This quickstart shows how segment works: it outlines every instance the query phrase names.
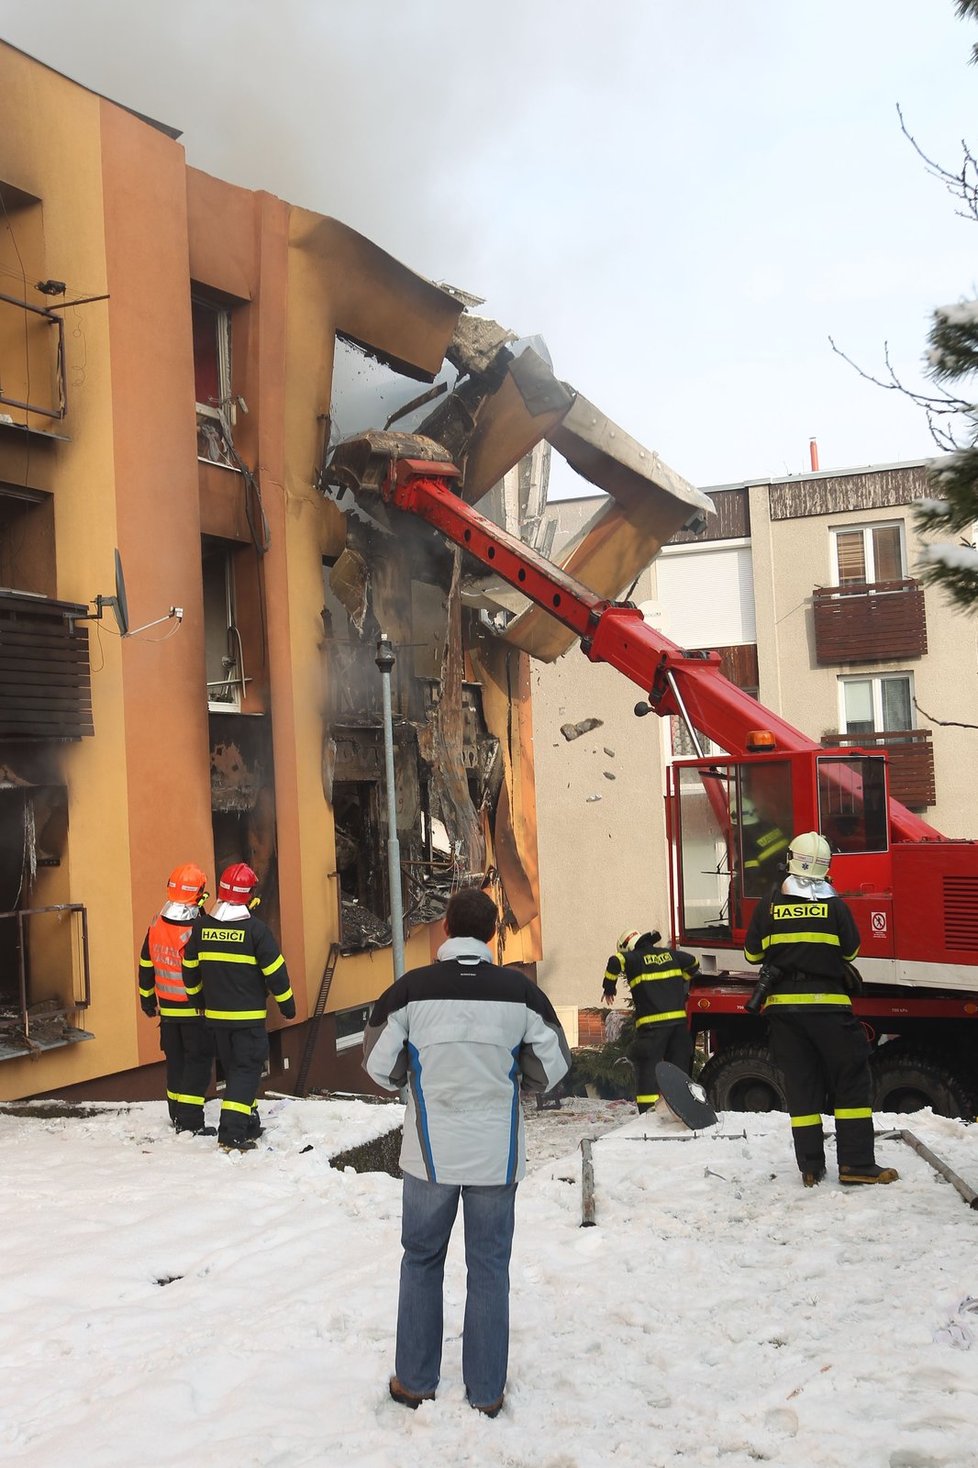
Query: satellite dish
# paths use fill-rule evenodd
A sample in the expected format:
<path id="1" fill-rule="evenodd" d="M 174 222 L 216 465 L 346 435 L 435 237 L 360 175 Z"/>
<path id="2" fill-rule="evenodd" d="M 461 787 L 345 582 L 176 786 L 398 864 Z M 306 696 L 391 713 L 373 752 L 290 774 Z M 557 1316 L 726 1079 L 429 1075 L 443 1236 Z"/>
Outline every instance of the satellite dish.
<path id="1" fill-rule="evenodd" d="M 178 624 L 182 624 L 183 616 L 183 607 L 171 606 L 166 614 L 137 628 L 131 628 L 130 623 L 126 588 L 120 552 L 117 547 L 114 552 L 115 586 L 115 596 L 97 595 L 94 599 L 96 610 L 92 615 L 95 620 L 102 620 L 105 607 L 111 607 L 114 613 L 120 636 L 124 638 L 130 637 L 170 620 L 175 620 Z"/>
<path id="2" fill-rule="evenodd" d="M 129 632 L 129 617 L 125 582 L 120 552 L 117 547 L 114 552 L 115 584 L 115 595 L 111 597 L 95 596 L 95 602 L 97 609 L 96 618 L 101 619 L 105 607 L 112 607 L 121 637 L 126 637 Z"/>

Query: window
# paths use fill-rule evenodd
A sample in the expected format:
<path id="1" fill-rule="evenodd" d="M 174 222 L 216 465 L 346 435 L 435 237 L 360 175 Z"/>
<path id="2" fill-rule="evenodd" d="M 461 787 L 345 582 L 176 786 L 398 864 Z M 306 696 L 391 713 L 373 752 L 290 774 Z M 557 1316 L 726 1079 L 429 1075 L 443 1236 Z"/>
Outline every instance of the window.
<path id="1" fill-rule="evenodd" d="M 230 429 L 233 425 L 235 405 L 231 389 L 231 331 L 230 312 L 227 308 L 195 296 L 191 300 L 198 451 L 198 458 L 230 467 L 236 467 L 230 444 Z"/>
<path id="2" fill-rule="evenodd" d="M 833 853 L 886 851 L 888 843 L 888 822 L 884 762 L 880 756 L 830 757 L 818 759 L 819 829 L 829 842 Z"/>
<path id="3" fill-rule="evenodd" d="M 894 674 L 869 677 L 840 679 L 840 733 L 852 735 L 905 731 L 915 728 L 913 713 L 913 682 L 911 674 Z"/>
<path id="4" fill-rule="evenodd" d="M 244 675 L 242 642 L 235 620 L 233 564 L 231 550 L 221 542 L 204 540 L 202 559 L 205 642 L 205 658 L 208 704 L 211 709 L 228 711 L 239 710 L 245 680 Z"/>
<path id="5" fill-rule="evenodd" d="M 898 522 L 832 531 L 835 579 L 837 586 L 904 580 L 906 563 L 903 522 Z"/>
<path id="6" fill-rule="evenodd" d="M 362 1043 L 365 1030 L 371 1010 L 372 1004 L 338 1012 L 335 1016 L 336 1049 L 337 1053 L 353 1048 Z"/>

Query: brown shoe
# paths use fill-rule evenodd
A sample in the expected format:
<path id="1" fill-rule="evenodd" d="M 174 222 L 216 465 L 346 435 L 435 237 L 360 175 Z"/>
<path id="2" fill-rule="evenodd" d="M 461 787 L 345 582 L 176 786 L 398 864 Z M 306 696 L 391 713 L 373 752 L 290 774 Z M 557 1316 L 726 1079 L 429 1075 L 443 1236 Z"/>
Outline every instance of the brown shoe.
<path id="1" fill-rule="evenodd" d="M 435 1400 L 435 1393 L 417 1394 L 410 1391 L 401 1384 L 396 1376 L 392 1376 L 389 1381 L 389 1394 L 394 1401 L 415 1411 L 423 1401 Z"/>
<path id="2" fill-rule="evenodd" d="M 495 1402 L 487 1405 L 480 1405 L 473 1403 L 469 1403 L 473 1408 L 489 1418 L 494 1418 L 499 1414 L 504 1402 L 504 1395 L 501 1395 Z"/>
<path id="3" fill-rule="evenodd" d="M 825 1165 L 818 1167 L 809 1169 L 802 1173 L 803 1185 L 807 1188 L 811 1188 L 816 1186 L 825 1178 Z"/>
<path id="4" fill-rule="evenodd" d="M 850 1166 L 839 1166 L 839 1179 L 841 1184 L 846 1185 L 875 1184 L 888 1184 L 898 1180 L 899 1174 L 895 1169 L 883 1167 L 874 1163 L 864 1167 Z"/>

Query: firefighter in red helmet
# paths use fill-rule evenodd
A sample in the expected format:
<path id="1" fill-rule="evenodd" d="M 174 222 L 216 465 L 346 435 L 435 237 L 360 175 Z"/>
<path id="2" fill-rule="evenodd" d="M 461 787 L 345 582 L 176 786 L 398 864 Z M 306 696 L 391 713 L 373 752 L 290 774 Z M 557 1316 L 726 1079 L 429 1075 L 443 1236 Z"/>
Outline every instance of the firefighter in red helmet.
<path id="1" fill-rule="evenodd" d="M 160 1017 L 160 1044 L 166 1058 L 167 1099 L 170 1119 L 177 1131 L 214 1136 L 215 1128 L 205 1126 L 204 1104 L 212 1073 L 215 1050 L 212 1032 L 205 1026 L 201 1012 L 199 983 L 185 984 L 182 972 L 182 956 L 194 922 L 207 898 L 205 873 L 196 864 L 188 862 L 175 867 L 167 882 L 167 900 L 149 926 L 139 957 L 139 997 L 144 1014 Z"/>
<path id="2" fill-rule="evenodd" d="M 263 1069 L 269 1053 L 266 1019 L 267 996 L 274 998 L 284 1019 L 294 1019 L 296 1007 L 284 958 L 270 928 L 253 913 L 260 900 L 255 894 L 259 878 L 247 863 L 238 862 L 225 869 L 219 881 L 218 901 L 210 915 L 201 916 L 195 924 L 183 954 L 183 975 L 188 988 L 201 985 L 205 1022 L 212 1032 L 225 1080 L 217 1142 L 226 1150 L 244 1151 L 253 1149 L 262 1130 L 257 1107 L 257 1095 Z"/>

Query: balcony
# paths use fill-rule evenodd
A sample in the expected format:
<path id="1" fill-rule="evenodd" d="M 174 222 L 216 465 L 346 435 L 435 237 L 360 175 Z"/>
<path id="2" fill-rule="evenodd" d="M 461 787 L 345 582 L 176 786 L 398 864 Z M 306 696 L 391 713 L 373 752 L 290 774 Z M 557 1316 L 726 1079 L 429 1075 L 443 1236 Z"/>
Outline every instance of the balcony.
<path id="1" fill-rule="evenodd" d="M 912 578 L 898 581 L 852 584 L 840 587 L 817 587 L 813 592 L 816 661 L 819 666 L 889 661 L 923 656 L 927 651 L 926 616 L 922 586 Z"/>
<path id="2" fill-rule="evenodd" d="M 855 747 L 868 750 L 877 749 L 885 751 L 888 757 L 890 795 L 910 810 L 919 811 L 936 804 L 936 794 L 933 752 L 930 729 L 907 730 L 853 735 L 825 735 L 822 739 L 823 746 L 831 748 Z"/>
<path id="3" fill-rule="evenodd" d="M 78 1011 L 87 1009 L 92 1001 L 86 908 L 79 904 L 61 904 L 32 909 L 22 908 L 0 914 L 0 1061 L 35 1056 L 45 1051 L 94 1037 L 89 1033 L 72 1023 Z"/>

